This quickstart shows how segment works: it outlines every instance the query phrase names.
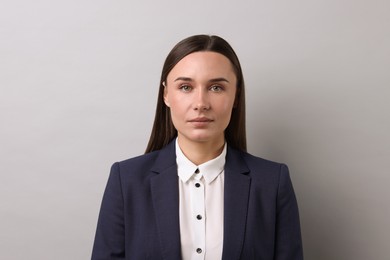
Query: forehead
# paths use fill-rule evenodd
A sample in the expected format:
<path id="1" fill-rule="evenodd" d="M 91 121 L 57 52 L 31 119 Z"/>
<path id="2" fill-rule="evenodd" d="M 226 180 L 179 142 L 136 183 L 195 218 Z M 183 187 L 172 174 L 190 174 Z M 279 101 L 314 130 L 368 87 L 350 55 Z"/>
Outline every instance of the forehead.
<path id="1" fill-rule="evenodd" d="M 224 77 L 232 79 L 236 77 L 234 72 L 233 67 L 229 59 L 223 55 L 219 53 L 208 51 L 204 51 L 200 52 L 195 52 L 190 54 L 186 56 L 177 63 L 173 68 L 168 75 L 168 80 L 172 80 L 173 77 L 188 77 L 192 78 L 203 77 Z"/>

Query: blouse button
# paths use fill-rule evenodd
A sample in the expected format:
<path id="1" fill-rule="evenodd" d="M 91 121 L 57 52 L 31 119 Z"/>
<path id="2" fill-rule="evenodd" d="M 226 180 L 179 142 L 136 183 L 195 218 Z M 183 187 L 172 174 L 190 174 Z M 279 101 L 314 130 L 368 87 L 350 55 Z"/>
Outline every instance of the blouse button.
<path id="1" fill-rule="evenodd" d="M 201 221 L 202 217 L 201 215 L 197 215 L 196 217 L 199 221 L 200 219 Z"/>
<path id="2" fill-rule="evenodd" d="M 198 168 L 195 170 L 196 175 L 197 174 L 200 172 Z"/>
<path id="3" fill-rule="evenodd" d="M 197 183 L 194 185 L 198 188 L 201 186 L 199 185 L 201 184 Z"/>
<path id="4" fill-rule="evenodd" d="M 201 248 L 197 248 L 196 251 L 199 255 L 200 254 L 202 253 L 202 249 Z"/>

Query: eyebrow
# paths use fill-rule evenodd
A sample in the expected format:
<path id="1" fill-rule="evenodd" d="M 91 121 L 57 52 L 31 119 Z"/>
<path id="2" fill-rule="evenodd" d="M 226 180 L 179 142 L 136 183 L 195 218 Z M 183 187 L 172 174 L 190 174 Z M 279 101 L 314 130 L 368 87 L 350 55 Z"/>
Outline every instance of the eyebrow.
<path id="1" fill-rule="evenodd" d="M 229 83 L 229 82 L 226 78 L 220 77 L 218 78 L 211 79 L 207 82 L 213 83 L 218 82 L 225 82 Z M 179 81 L 185 81 L 191 82 L 195 81 L 191 78 L 187 77 L 179 77 L 175 79 L 174 82 Z"/>

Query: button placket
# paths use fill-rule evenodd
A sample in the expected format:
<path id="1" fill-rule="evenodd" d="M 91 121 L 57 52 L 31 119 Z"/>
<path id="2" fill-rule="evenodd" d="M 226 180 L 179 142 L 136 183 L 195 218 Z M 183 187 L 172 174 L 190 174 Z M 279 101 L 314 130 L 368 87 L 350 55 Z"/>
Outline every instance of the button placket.
<path id="1" fill-rule="evenodd" d="M 205 210 L 205 205 L 204 188 L 202 174 L 197 168 L 197 173 L 193 175 L 193 182 L 191 190 L 192 210 L 192 217 L 193 215 L 192 221 L 194 229 L 193 238 L 194 244 L 195 246 L 194 251 L 194 255 L 195 259 L 203 259 L 204 254 L 205 242 L 206 237 L 205 236 L 205 220 L 204 216 Z"/>

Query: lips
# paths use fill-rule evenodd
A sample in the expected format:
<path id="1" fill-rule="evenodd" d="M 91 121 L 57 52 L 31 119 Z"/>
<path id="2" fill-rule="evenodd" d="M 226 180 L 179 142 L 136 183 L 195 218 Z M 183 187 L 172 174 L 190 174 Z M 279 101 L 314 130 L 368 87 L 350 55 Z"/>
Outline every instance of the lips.
<path id="1" fill-rule="evenodd" d="M 206 117 L 199 117 L 189 120 L 189 122 L 196 123 L 203 123 L 212 122 L 213 120 Z"/>
<path id="2" fill-rule="evenodd" d="M 199 129 L 208 128 L 208 127 L 213 120 L 209 118 L 205 117 L 199 117 L 192 119 L 188 121 L 192 126 Z"/>

